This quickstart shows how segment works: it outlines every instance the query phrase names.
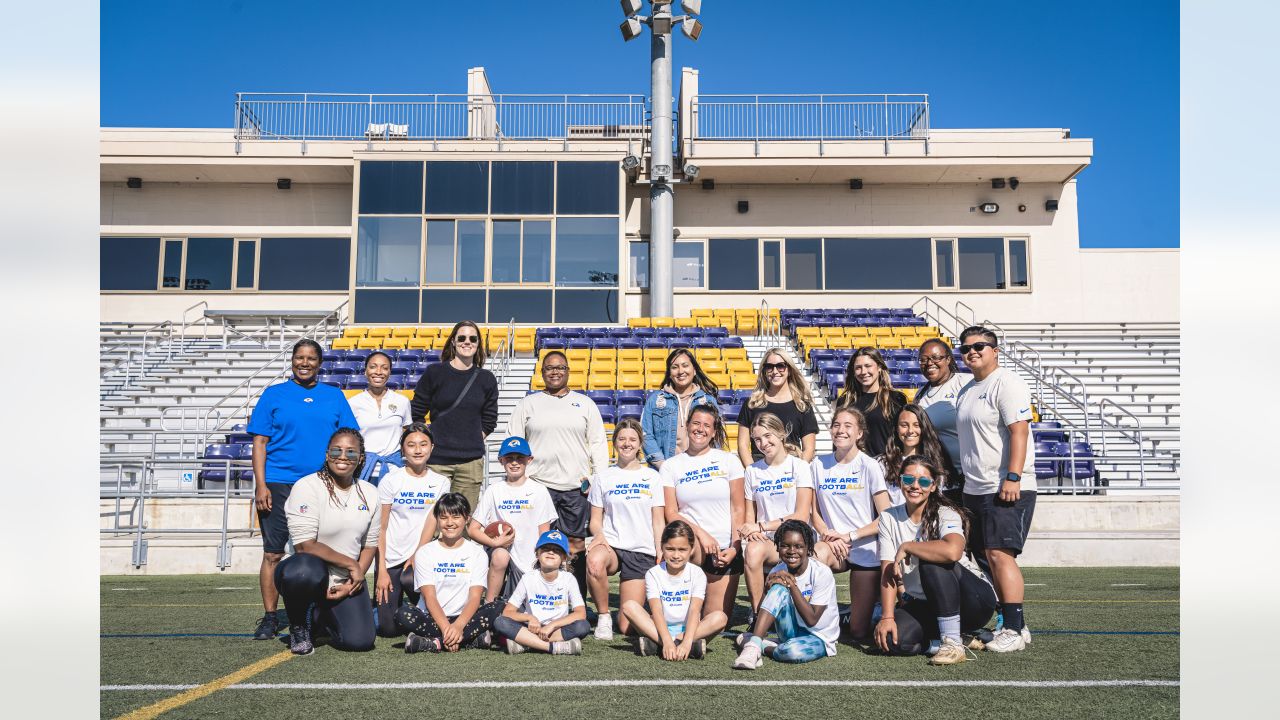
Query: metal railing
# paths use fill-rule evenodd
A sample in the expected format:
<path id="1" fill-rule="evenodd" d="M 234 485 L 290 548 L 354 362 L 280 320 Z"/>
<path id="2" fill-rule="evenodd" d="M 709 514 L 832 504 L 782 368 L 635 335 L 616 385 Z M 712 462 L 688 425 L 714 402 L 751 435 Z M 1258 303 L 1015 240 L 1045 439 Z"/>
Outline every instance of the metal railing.
<path id="1" fill-rule="evenodd" d="M 433 141 L 454 139 L 543 140 L 602 139 L 642 140 L 649 136 L 644 95 L 508 95 L 287 93 L 236 93 L 234 130 L 237 140 Z"/>
<path id="2" fill-rule="evenodd" d="M 929 134 L 929 103 L 927 94 L 826 95 L 818 94 L 784 94 L 780 95 L 697 95 L 692 98 L 689 140 L 693 143 L 704 140 L 750 140 L 755 142 L 757 155 L 760 141 L 818 141 L 820 154 L 826 142 L 882 141 L 887 155 L 889 141 L 923 141 L 927 154 Z"/>

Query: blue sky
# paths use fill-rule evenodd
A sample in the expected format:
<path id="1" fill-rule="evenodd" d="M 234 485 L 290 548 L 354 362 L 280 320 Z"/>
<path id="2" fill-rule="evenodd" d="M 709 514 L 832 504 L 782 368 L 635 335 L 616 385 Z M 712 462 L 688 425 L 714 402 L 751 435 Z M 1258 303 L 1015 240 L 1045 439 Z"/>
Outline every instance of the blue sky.
<path id="1" fill-rule="evenodd" d="M 964 3 L 921 0 L 910 4 L 821 1 L 703 0 L 704 34 L 697 43 L 677 39 L 675 65 L 697 67 L 705 93 L 929 93 L 934 128 L 1065 127 L 1095 141 L 1093 165 L 1079 176 L 1081 246 L 1089 247 L 1166 247 L 1179 245 L 1179 19 L 1177 2 L 1006 2 Z M 101 7 L 101 122 L 103 126 L 231 127 L 235 91 L 464 93 L 466 68 L 484 66 L 496 93 L 648 93 L 648 37 L 624 44 L 616 27 L 622 19 L 617 0 L 419 2 L 245 1 L 104 0 Z"/>

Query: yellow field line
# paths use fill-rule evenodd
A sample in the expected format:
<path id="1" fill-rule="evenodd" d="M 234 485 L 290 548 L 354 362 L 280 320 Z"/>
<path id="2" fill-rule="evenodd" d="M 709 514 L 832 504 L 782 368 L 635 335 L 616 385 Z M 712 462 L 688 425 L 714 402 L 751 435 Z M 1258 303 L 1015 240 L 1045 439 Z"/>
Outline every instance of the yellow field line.
<path id="1" fill-rule="evenodd" d="M 261 660 L 215 680 L 166 699 L 119 716 L 116 720 L 150 720 L 166 712 L 193 702 L 234 684 L 238 683 L 275 666 L 293 657 L 292 653 L 286 650 Z"/>

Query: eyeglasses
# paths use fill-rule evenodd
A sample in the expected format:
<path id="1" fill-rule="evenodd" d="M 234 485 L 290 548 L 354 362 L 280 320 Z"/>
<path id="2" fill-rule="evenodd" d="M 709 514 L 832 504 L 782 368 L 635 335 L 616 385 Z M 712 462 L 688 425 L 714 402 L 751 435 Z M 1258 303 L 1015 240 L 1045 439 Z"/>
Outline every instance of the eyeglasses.
<path id="1" fill-rule="evenodd" d="M 977 343 L 960 345 L 958 349 L 962 354 L 967 355 L 971 351 L 979 353 L 989 348 L 994 349 L 998 346 L 994 343 L 984 342 L 975 342 Z"/>
<path id="2" fill-rule="evenodd" d="M 932 364 L 942 364 L 947 362 L 949 356 L 941 354 L 935 354 L 931 355 L 922 355 L 918 358 L 921 365 Z"/>
<path id="3" fill-rule="evenodd" d="M 568 365 L 543 365 L 543 372 L 552 373 L 562 373 L 568 371 Z"/>
<path id="4" fill-rule="evenodd" d="M 475 335 L 459 335 L 455 336 L 455 343 L 475 343 L 479 341 L 479 337 Z"/>
<path id="5" fill-rule="evenodd" d="M 925 476 L 920 476 L 918 477 L 904 474 L 900 476 L 900 483 L 904 486 L 918 484 L 921 489 L 926 489 L 930 487 L 934 481 L 932 478 Z"/>
<path id="6" fill-rule="evenodd" d="M 788 369 L 787 363 L 783 362 L 777 362 L 773 363 L 764 363 L 761 368 L 767 373 L 778 371 L 784 371 Z"/>
<path id="7" fill-rule="evenodd" d="M 360 456 L 360 451 L 355 449 L 345 449 L 333 447 L 328 449 L 328 457 L 335 460 L 344 458 L 353 461 L 358 460 Z"/>

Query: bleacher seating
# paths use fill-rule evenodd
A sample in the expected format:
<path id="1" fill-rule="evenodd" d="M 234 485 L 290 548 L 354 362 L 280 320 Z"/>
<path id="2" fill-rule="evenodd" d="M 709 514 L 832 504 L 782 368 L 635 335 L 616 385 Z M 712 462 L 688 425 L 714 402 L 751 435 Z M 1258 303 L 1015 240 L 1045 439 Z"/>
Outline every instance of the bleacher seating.
<path id="1" fill-rule="evenodd" d="M 542 390 L 541 364 L 547 353 L 556 350 L 564 352 L 570 364 L 568 386 L 575 390 L 599 390 L 640 391 L 658 388 L 665 374 L 665 360 L 670 351 L 677 348 L 688 348 L 693 352 L 703 370 L 720 387 L 728 389 L 751 389 L 756 383 L 755 371 L 741 338 L 729 335 L 726 327 L 659 328 L 631 326 L 615 328 L 551 327 L 537 329 L 534 342 L 537 358 L 530 385 L 533 390 Z"/>

